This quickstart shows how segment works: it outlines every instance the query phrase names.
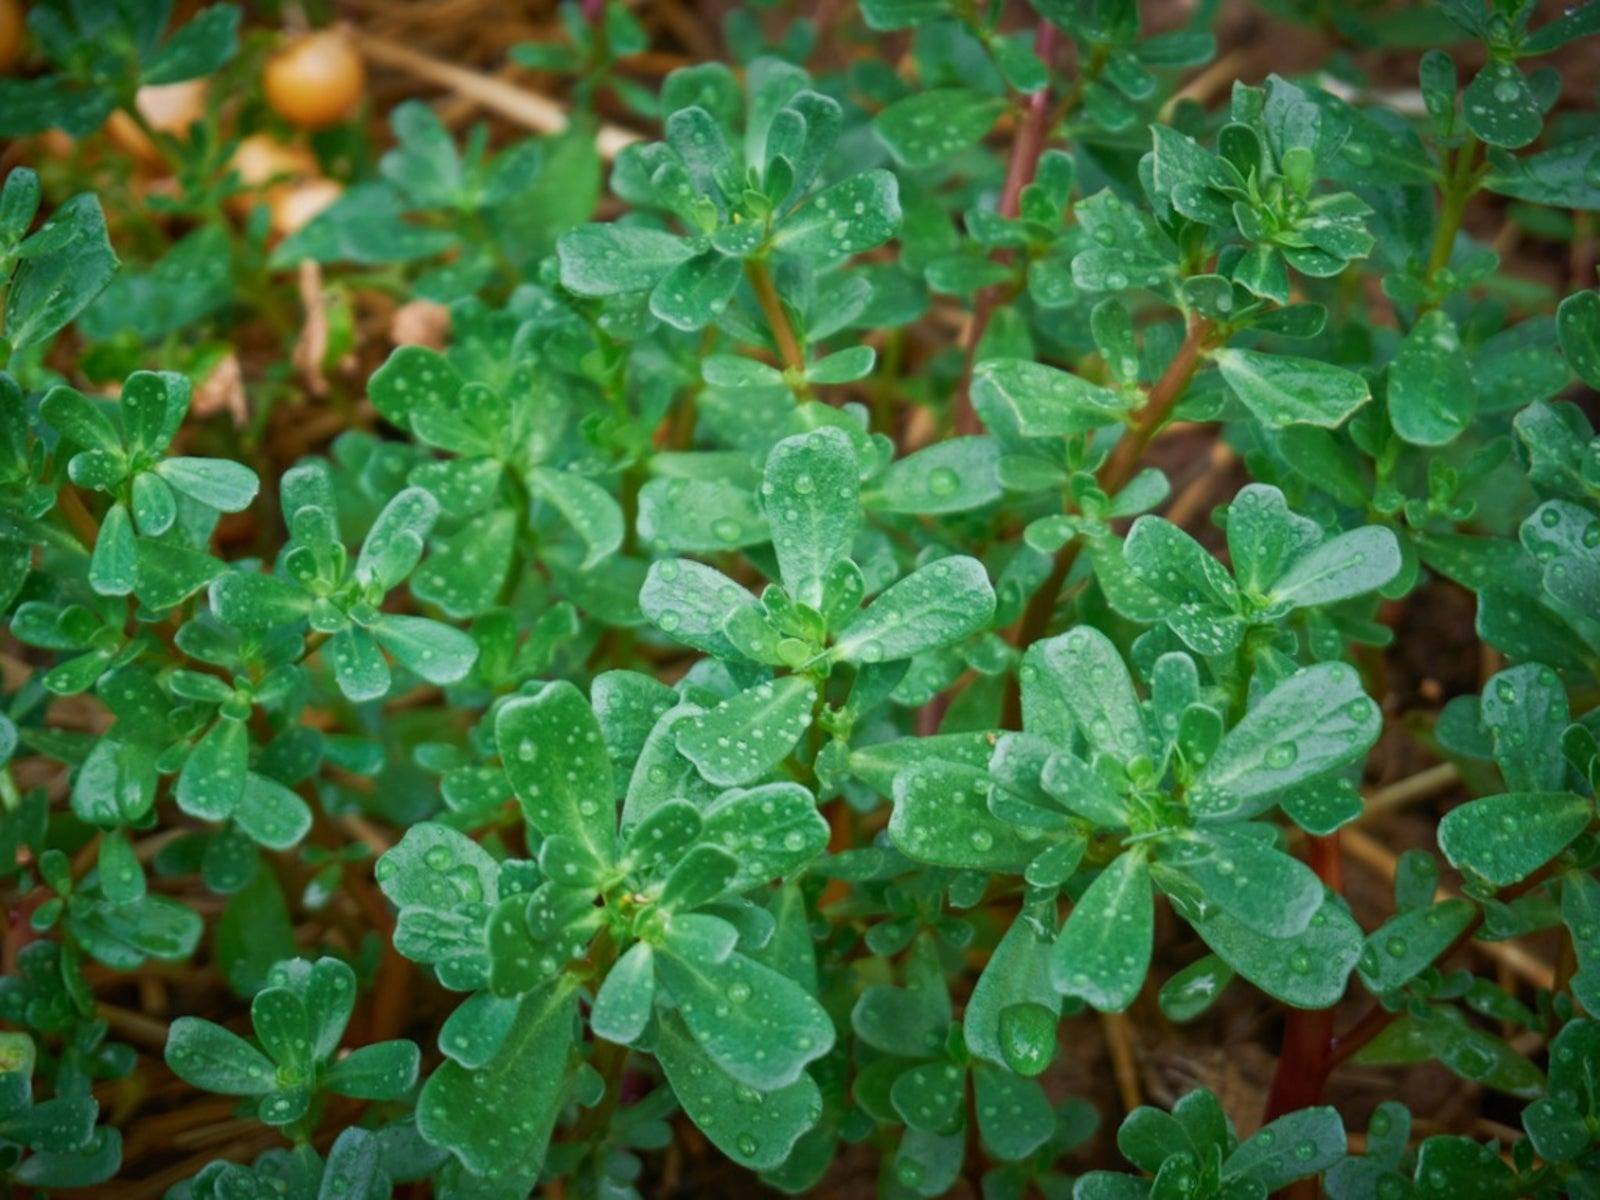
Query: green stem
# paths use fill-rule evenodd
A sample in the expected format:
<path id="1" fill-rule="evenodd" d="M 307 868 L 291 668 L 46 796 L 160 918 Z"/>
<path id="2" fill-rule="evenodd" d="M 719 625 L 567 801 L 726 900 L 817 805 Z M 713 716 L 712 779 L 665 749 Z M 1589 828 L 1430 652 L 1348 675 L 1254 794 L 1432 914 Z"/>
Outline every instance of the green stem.
<path id="1" fill-rule="evenodd" d="M 1468 203 L 1477 190 L 1481 177 L 1476 168 L 1477 140 L 1470 140 L 1454 154 L 1443 186 L 1440 218 L 1430 250 L 1425 276 L 1425 284 L 1431 293 L 1440 272 L 1447 268 L 1463 221 Z M 1438 299 L 1428 299 L 1420 309 L 1424 313 L 1438 306 Z"/>

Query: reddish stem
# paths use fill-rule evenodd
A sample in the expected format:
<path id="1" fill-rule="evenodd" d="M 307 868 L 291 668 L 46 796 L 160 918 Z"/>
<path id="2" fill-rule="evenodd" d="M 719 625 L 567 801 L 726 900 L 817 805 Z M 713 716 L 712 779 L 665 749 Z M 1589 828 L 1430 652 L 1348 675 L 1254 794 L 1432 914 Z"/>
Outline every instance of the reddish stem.
<path id="1" fill-rule="evenodd" d="M 1020 213 L 1020 199 L 1023 188 L 1034 178 L 1043 149 L 1050 111 L 1050 88 L 1048 83 L 1030 94 L 1012 150 L 998 206 L 999 215 L 1014 219 Z M 1034 54 L 1048 70 L 1057 45 L 1058 31 L 1051 22 L 1042 18 L 1035 29 Z"/>
<path id="2" fill-rule="evenodd" d="M 1148 398 L 1097 473 L 1098 486 L 1112 496 L 1133 478 L 1146 447 L 1171 414 L 1196 373 L 1214 332 L 1211 323 L 1202 319 L 1191 323 L 1186 338 L 1159 380 L 1149 391 Z M 1031 597 L 1016 630 L 1014 644 L 1020 652 L 1046 634 L 1060 591 L 1075 561 L 1082 542 L 1075 538 L 1057 551 L 1049 576 Z M 1001 722 L 1002 728 L 1020 728 L 1020 694 L 1014 677 L 1006 689 Z"/>
<path id="3" fill-rule="evenodd" d="M 1263 1122 L 1268 1123 L 1288 1113 L 1318 1104 L 1332 1066 L 1333 1036 L 1333 1012 L 1332 1007 L 1314 1010 L 1290 1009 L 1286 1018 L 1282 1048 L 1266 1105 Z M 1310 865 L 1325 885 L 1336 892 L 1342 892 L 1342 861 L 1338 831 L 1328 836 L 1310 836 L 1307 857 Z M 1313 1178 L 1292 1183 L 1277 1194 L 1287 1200 L 1314 1200 L 1321 1194 L 1317 1180 Z"/>
<path id="4" fill-rule="evenodd" d="M 997 208 L 998 215 L 1014 219 L 1019 213 L 1021 192 L 1035 177 L 1050 122 L 1050 88 L 1047 84 L 1027 97 L 1013 144 Z M 958 433 L 967 435 L 979 433 L 982 427 L 970 402 L 970 384 L 978 350 L 995 309 L 1009 297 L 1003 284 L 980 291 L 964 341 L 966 355 L 963 373 L 953 400 L 954 425 Z M 1034 53 L 1048 68 L 1054 56 L 1058 38 L 1057 27 L 1042 18 L 1035 29 Z M 990 255 L 995 262 L 1008 263 L 1011 257 L 1009 250 L 1000 249 Z"/>
<path id="5" fill-rule="evenodd" d="M 1328 1008 L 1316 1010 L 1290 1009 L 1285 1024 L 1283 1046 L 1267 1101 L 1264 1121 L 1269 1122 L 1286 1113 L 1317 1104 L 1333 1062 L 1333 1010 Z M 1330 835 L 1309 837 L 1308 863 L 1323 882 L 1336 893 L 1342 891 L 1342 864 L 1338 831 Z"/>

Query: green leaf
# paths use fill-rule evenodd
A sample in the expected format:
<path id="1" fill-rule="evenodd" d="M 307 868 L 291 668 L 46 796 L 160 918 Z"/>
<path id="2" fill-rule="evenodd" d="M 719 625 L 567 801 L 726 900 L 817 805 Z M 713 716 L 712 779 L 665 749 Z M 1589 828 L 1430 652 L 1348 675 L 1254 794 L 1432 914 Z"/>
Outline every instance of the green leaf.
<path id="1" fill-rule="evenodd" d="M 436 542 L 430 555 L 409 580 L 412 593 L 419 599 L 438 606 L 448 615 L 457 619 L 478 615 L 493 607 L 503 590 L 515 547 L 517 516 L 511 509 L 496 508 L 470 521 L 441 542 Z"/>
<path id="2" fill-rule="evenodd" d="M 724 895 L 729 889 L 738 872 L 739 864 L 731 854 L 717 846 L 702 844 L 693 847 L 675 863 L 657 899 L 657 903 L 662 912 L 689 911 L 711 903 Z"/>
<path id="3" fill-rule="evenodd" d="M 1294 1007 L 1309 1009 L 1329 1008 L 1343 995 L 1349 975 L 1362 952 L 1363 934 L 1345 906 L 1330 892 L 1303 932 L 1288 938 L 1271 938 L 1253 931 L 1219 909 L 1186 913 L 1186 919 L 1212 950 L 1241 975 L 1268 994 Z"/>
<path id="4" fill-rule="evenodd" d="M 1570 1162 L 1580 1157 L 1591 1143 L 1591 1134 L 1583 1113 L 1568 1100 L 1547 1098 L 1531 1104 L 1523 1111 L 1522 1120 L 1534 1148 L 1542 1159 L 1552 1163 Z"/>
<path id="5" fill-rule="evenodd" d="M 707 841 L 733 854 L 738 864 L 733 890 L 741 890 L 793 874 L 826 850 L 830 830 L 809 790 L 799 784 L 782 782 L 725 794 L 704 812 L 704 835 Z"/>
<path id="6" fill-rule="evenodd" d="M 1582 291 L 1566 297 L 1560 304 L 1557 314 L 1557 330 L 1563 355 L 1573 372 L 1591 388 L 1600 388 L 1600 293 L 1593 291 Z"/>
<path id="7" fill-rule="evenodd" d="M 1363 692 L 1356 670 L 1344 663 L 1323 663 L 1297 671 L 1261 699 L 1225 737 L 1193 783 L 1188 795 L 1189 810 L 1203 823 L 1247 819 L 1271 809 L 1285 789 L 1360 761 L 1382 731 L 1382 716 L 1376 704 Z"/>
<path id="8" fill-rule="evenodd" d="M 787 977 L 737 952 L 719 962 L 685 959 L 669 949 L 657 954 L 658 977 L 676 1002 L 680 1016 L 698 1044 L 721 1070 L 743 1085 L 768 1093 L 789 1086 L 799 1079 L 806 1065 L 830 1051 L 835 1037 L 831 1020 L 817 1001 Z"/>
<path id="9" fill-rule="evenodd" d="M 1573 872 L 1563 876 L 1561 888 L 1561 916 L 1570 936 L 1578 968 L 1572 982 L 1573 993 L 1592 1015 L 1600 1005 L 1600 880 L 1589 874 Z"/>
<path id="10" fill-rule="evenodd" d="M 641 226 L 618 224 L 593 224 L 568 231 L 557 240 L 562 285 L 582 296 L 606 296 L 646 291 L 655 287 L 674 267 L 692 257 L 696 250 L 689 241 L 671 234 Z"/>
<path id="11" fill-rule="evenodd" d="M 950 0 L 863 0 L 861 7 L 863 18 L 870 29 L 877 31 L 885 31 L 913 27 L 948 16 L 952 11 Z"/>
<path id="12" fill-rule="evenodd" d="M 1322 529 L 1315 522 L 1292 513 L 1280 489 L 1266 484 L 1248 484 L 1228 504 L 1226 530 L 1231 567 L 1240 587 L 1252 596 L 1265 597 L 1293 560 L 1322 541 Z"/>
<path id="13" fill-rule="evenodd" d="M 341 1132 L 330 1147 L 322 1179 L 319 1185 L 316 1200 L 341 1200 L 345 1196 L 370 1194 L 370 1190 L 381 1185 L 378 1181 L 386 1178 L 380 1171 L 381 1146 L 377 1135 L 359 1127 L 348 1127 Z"/>
<path id="14" fill-rule="evenodd" d="M 1149 735 L 1127 668 L 1116 648 L 1104 634 L 1090 626 L 1080 625 L 1065 633 L 1040 643 L 1042 660 L 1049 674 L 1057 680 L 1062 698 L 1093 749 L 1125 764 L 1140 756 L 1153 757 Z"/>
<path id="15" fill-rule="evenodd" d="M 1473 418 L 1475 393 L 1471 373 L 1454 321 L 1440 309 L 1424 314 L 1407 334 L 1389 368 L 1387 392 L 1389 415 L 1397 434 L 1408 444 L 1439 447 L 1452 441 L 1467 429 Z"/>
<path id="16" fill-rule="evenodd" d="M 1530 1100 L 1546 1089 L 1544 1073 L 1505 1041 L 1468 1024 L 1459 1010 L 1436 1006 L 1419 1014 L 1405 1017 L 1364 1049 L 1357 1062 L 1384 1062 L 1384 1051 L 1395 1045 L 1417 1048 L 1416 1058 L 1434 1057 L 1462 1079 Z M 1402 1061 L 1413 1055 L 1401 1054 Z"/>
<path id="17" fill-rule="evenodd" d="M 144 62 L 140 75 L 141 85 L 165 85 L 213 74 L 233 57 L 237 50 L 237 31 L 240 19 L 240 8 L 230 4 L 217 4 L 203 9 L 167 39 L 155 55 Z"/>
<path id="18" fill-rule="evenodd" d="M 716 387 L 735 389 L 785 387 L 784 373 L 776 367 L 752 358 L 741 355 L 718 354 L 707 357 L 701 362 L 702 376 L 706 383 Z"/>
<path id="19" fill-rule="evenodd" d="M 1170 627 L 1192 648 L 1207 657 L 1231 653 L 1238 648 L 1245 627 L 1237 615 L 1240 605 L 1239 590 L 1223 565 L 1183 530 L 1163 518 L 1146 514 L 1133 523 L 1124 544 L 1124 556 L 1129 566 L 1150 589 L 1171 602 L 1163 614 Z"/>
<path id="20" fill-rule="evenodd" d="M 399 346 L 368 380 L 368 392 L 374 406 L 385 419 L 402 429 L 412 429 L 412 415 L 422 412 L 455 415 L 456 399 L 462 388 L 462 379 L 452 364 L 439 352 L 423 346 Z"/>
<path id="21" fill-rule="evenodd" d="M 785 676 L 740 692 L 702 715 L 694 716 L 678 727 L 678 750 L 693 763 L 708 782 L 720 787 L 736 786 L 758 780 L 783 760 L 812 722 L 817 687 L 804 676 Z"/>
<path id="22" fill-rule="evenodd" d="M 326 656 L 330 659 L 337 685 L 346 698 L 358 702 L 377 699 L 387 695 L 392 682 L 391 672 L 376 642 L 368 631 L 355 627 L 348 627 L 333 634 L 326 646 Z"/>
<path id="23" fill-rule="evenodd" d="M 1450 810 L 1439 824 L 1438 835 L 1439 846 L 1454 867 L 1468 869 L 1498 887 L 1507 887 L 1524 879 L 1560 853 L 1588 826 L 1594 811 L 1590 799 L 1568 791 L 1510 793 L 1478 799 Z"/>
<path id="24" fill-rule="evenodd" d="M 248 506 L 259 491 L 259 482 L 255 473 L 243 465 L 226 460 L 188 457 L 165 458 L 155 466 L 155 472 L 175 490 L 199 502 L 223 512 L 240 512 Z"/>
<path id="25" fill-rule="evenodd" d="M 1003 414 L 1004 422 L 1025 437 L 1060 437 L 1089 431 L 1120 420 L 1130 407 L 1129 397 L 1065 371 L 1026 359 L 997 357 L 984 359 L 975 367 L 972 385 L 973 403 L 993 428 L 997 423 L 989 413 Z"/>
<path id="26" fill-rule="evenodd" d="M 1462 94 L 1463 111 L 1468 128 L 1490 146 L 1513 149 L 1527 145 L 1538 137 L 1544 122 L 1543 109 L 1524 75 L 1509 61 L 1501 60 L 1485 65 Z"/>
<path id="27" fill-rule="evenodd" d="M 286 1076 L 298 1082 L 310 1072 L 314 1063 L 310 1054 L 309 1025 L 305 1006 L 300 996 L 292 989 L 281 986 L 269 986 L 256 994 L 251 1003 L 251 1020 L 256 1037 Z"/>
<path id="28" fill-rule="evenodd" d="M 75 318 L 110 281 L 119 263 L 108 241 L 105 220 L 97 197 L 85 194 L 72 198 L 58 208 L 44 229 L 65 230 L 65 239 L 53 249 L 23 260 L 12 279 L 5 308 L 4 335 L 15 351 L 44 342 Z"/>
<path id="29" fill-rule="evenodd" d="M 1148 969 L 1153 942 L 1154 906 L 1149 867 L 1142 850 L 1125 851 L 1099 874 L 1073 908 L 1053 948 L 1050 963 L 1052 983 L 1061 994 L 1078 997 L 1100 1011 L 1123 1011 L 1131 1004 L 1142 987 Z"/>
<path id="30" fill-rule="evenodd" d="M 794 600 L 817 610 L 822 606 L 824 581 L 835 565 L 848 557 L 861 521 L 856 456 L 848 436 L 838 428 L 827 426 L 782 440 L 770 452 L 764 471 L 762 494 L 782 582 Z"/>
<path id="31" fill-rule="evenodd" d="M 146 895 L 146 881 L 143 869 L 128 840 L 119 830 L 103 835 L 100 845 L 97 864 L 102 890 L 109 900 L 117 904 L 131 903 Z"/>
<path id="32" fill-rule="evenodd" d="M 514 699 L 500 708 L 495 717 L 495 740 L 512 787 L 530 824 L 543 836 L 565 835 L 585 846 L 597 861 L 609 863 L 613 858 L 617 799 L 610 762 L 597 719 L 581 692 L 569 682 L 550 683 L 534 696 Z"/>
<path id="33" fill-rule="evenodd" d="M 1365 379 L 1343 368 L 1311 359 L 1268 354 L 1226 347 L 1215 352 L 1213 357 L 1226 383 L 1259 421 L 1274 429 L 1303 423 L 1328 428 L 1337 427 L 1371 398 Z"/>
<path id="34" fill-rule="evenodd" d="M 360 1047 L 335 1062 L 321 1079 L 321 1086 L 336 1094 L 357 1099 L 380 1100 L 397 1100 L 403 1098 L 416 1083 L 420 1059 L 418 1047 L 409 1040 L 399 1039 Z"/>
<path id="35" fill-rule="evenodd" d="M 1171 976 L 1161 987 L 1158 1000 L 1163 1015 L 1175 1023 L 1186 1023 L 1206 1012 L 1220 997 L 1234 977 L 1234 971 L 1216 954 L 1208 954 Z"/>
<path id="36" fill-rule="evenodd" d="M 815 195 L 779 224 L 772 238 L 773 248 L 821 266 L 877 247 L 892 238 L 900 227 L 901 213 L 897 180 L 888 170 L 877 169 L 847 178 Z"/>
<path id="37" fill-rule="evenodd" d="M 174 1020 L 169 1029 L 165 1052 L 166 1063 L 178 1077 L 200 1089 L 231 1095 L 265 1095 L 277 1088 L 276 1068 L 270 1059 L 245 1040 L 218 1025 L 200 1018 L 181 1016 Z"/>
<path id="38" fill-rule="evenodd" d="M 576 987 L 563 975 L 548 987 L 524 996 L 503 1042 L 489 1061 L 472 1070 L 450 1060 L 440 1065 L 424 1084 L 416 1105 L 417 1130 L 428 1143 L 450 1151 L 467 1169 L 478 1175 L 510 1176 L 529 1185 L 537 1178 L 561 1103 L 576 1009 Z"/>
<path id="39" fill-rule="evenodd" d="M 894 1109 L 909 1128 L 927 1133 L 949 1135 L 961 1128 L 964 1118 L 963 1108 L 966 1092 L 966 1073 L 959 1065 L 948 1061 L 935 1061 L 912 1067 L 899 1075 L 892 1086 L 890 1096 Z"/>
<path id="40" fill-rule="evenodd" d="M 1047 921 L 1054 916 L 1053 904 L 1026 907 L 1010 924 L 981 973 L 963 1012 L 964 1041 L 973 1055 L 1030 1077 L 1042 1072 L 1056 1053 L 1060 998 L 1050 981 L 1051 938 Z"/>
<path id="41" fill-rule="evenodd" d="M 169 446 L 188 410 L 192 389 L 188 377 L 172 372 L 138 371 L 129 376 L 123 384 L 119 401 L 127 449 L 132 453 L 161 451 Z"/>
<path id="42" fill-rule="evenodd" d="M 655 993 L 654 954 L 648 943 L 638 942 L 629 948 L 612 967 L 596 995 L 589 1017 L 590 1027 L 596 1036 L 621 1045 L 632 1044 L 641 1036 L 653 1010 Z"/>
<path id="43" fill-rule="evenodd" d="M 889 836 L 896 848 L 917 861 L 943 866 L 988 871 L 1016 872 L 1038 851 L 1036 831 L 1021 829 L 991 814 L 989 804 L 995 785 L 986 769 L 930 757 L 896 774 L 893 784 L 894 810 L 889 823 Z"/>
<path id="44" fill-rule="evenodd" d="M 842 630 L 831 653 L 848 662 L 871 663 L 907 658 L 916 654 L 952 644 L 987 626 L 995 610 L 995 596 L 982 563 L 972 557 L 952 556 L 928 564 L 890 586 Z"/>
<path id="45" fill-rule="evenodd" d="M 458 682 L 469 672 L 478 655 L 478 645 L 466 632 L 432 619 L 384 613 L 371 626 L 372 635 L 401 665 L 431 683 L 442 685 Z"/>
<path id="46" fill-rule="evenodd" d="M 413 824 L 401 841 L 378 860 L 374 873 L 381 890 L 401 912 L 395 939 L 396 949 L 414 961 L 435 966 L 447 986 L 478 987 L 487 983 L 487 959 L 483 932 L 490 908 L 499 901 L 498 866 L 488 852 L 462 833 L 435 822 Z"/>
<path id="47" fill-rule="evenodd" d="M 653 314 L 675 328 L 686 331 L 701 329 L 713 322 L 728 305 L 743 275 L 742 260 L 709 250 L 675 266 L 650 293 L 650 309 Z"/>
<path id="48" fill-rule="evenodd" d="M 913 93 L 886 106 L 873 120 L 873 128 L 901 166 L 918 169 L 932 166 L 978 142 L 989 130 L 1006 105 L 1002 98 L 965 87 L 944 87 Z"/>
<path id="49" fill-rule="evenodd" d="M 138 545 L 127 509 L 119 502 L 106 511 L 88 567 L 90 586 L 100 595 L 123 596 L 132 593 L 138 582 Z"/>
<path id="50" fill-rule="evenodd" d="M 836 385 L 858 381 L 870 375 L 876 362 L 876 352 L 871 346 L 857 346 L 847 348 L 821 358 L 806 368 L 805 377 L 808 382 L 820 385 Z"/>
<path id="51" fill-rule="evenodd" d="M 13 137 L 42 132 L 54 127 L 75 137 L 82 137 L 98 130 L 116 106 L 117 98 L 112 88 L 100 86 L 85 87 L 61 73 L 28 79 L 0 78 L 0 136 Z"/>
<path id="52" fill-rule="evenodd" d="M 1539 663 L 1528 663 L 1496 673 L 1482 692 L 1478 721 L 1491 740 L 1494 758 L 1509 789 L 1521 792 L 1553 792 L 1561 790 L 1567 774 L 1567 763 L 1561 748 L 1561 738 L 1569 723 L 1570 713 L 1566 693 L 1558 674 Z"/>
<path id="53" fill-rule="evenodd" d="M 655 1054 L 684 1111 L 733 1162 L 752 1170 L 770 1170 L 787 1159 L 797 1140 L 820 1119 L 823 1109 L 821 1094 L 810 1076 L 803 1073 L 783 1087 L 753 1092 L 704 1052 L 677 1015 L 668 1015 L 661 1021 Z"/>
<path id="54" fill-rule="evenodd" d="M 227 571 L 214 581 L 210 590 L 210 602 L 213 609 L 224 622 L 245 630 L 263 630 L 302 619 L 312 606 L 312 597 L 290 582 L 277 576 L 240 571 Z"/>
<path id="55" fill-rule="evenodd" d="M 436 255 L 459 244 L 457 235 L 446 229 L 427 226 L 407 219 L 410 202 L 400 191 L 386 182 L 356 183 L 297 232 L 281 241 L 268 259 L 273 268 L 289 267 L 307 258 L 319 262 L 348 262 L 370 265 L 408 262 Z"/>
<path id="56" fill-rule="evenodd" d="M 657 551 L 686 551 L 713 554 L 765 542 L 770 538 L 766 519 L 756 508 L 753 497 L 745 488 L 720 480 L 658 478 L 650 480 L 640 491 L 637 529 L 643 542 Z"/>
<path id="57" fill-rule="evenodd" d="M 430 493 L 421 487 L 408 487 L 395 494 L 381 510 L 364 538 L 355 568 L 355 577 L 364 582 L 372 582 L 385 591 L 396 587 L 408 577 L 422 557 L 428 536 L 439 515 L 439 504 Z"/>
<path id="58" fill-rule="evenodd" d="M 304 997 L 308 1017 L 312 1052 L 318 1059 L 327 1059 L 337 1050 L 354 1008 L 356 997 L 356 980 L 354 970 L 342 960 L 330 956 L 308 963 L 301 959 L 293 959 L 276 967 L 271 973 L 273 984 L 295 986 Z"/>
<path id="59" fill-rule="evenodd" d="M 1367 526 L 1337 535 L 1299 556 L 1271 587 L 1270 598 L 1298 609 L 1332 603 L 1379 589 L 1395 578 L 1401 570 L 1402 558 L 1398 541 L 1392 531 L 1380 526 Z"/>
<path id="60" fill-rule="evenodd" d="M 1600 135 L 1591 134 L 1567 139 L 1540 153 L 1519 157 L 1494 149 L 1488 151 L 1491 169 L 1484 182 L 1485 189 L 1504 195 L 1554 207 L 1592 211 L 1600 209 L 1600 185 L 1595 180 L 1592 165 L 1600 149 Z"/>
<path id="61" fill-rule="evenodd" d="M 1158 845 L 1158 883 L 1169 868 L 1181 872 L 1209 902 L 1245 926 L 1268 937 L 1288 937 L 1302 932 L 1323 903 L 1324 884 L 1305 864 L 1250 835 L 1254 827 L 1198 829 L 1182 840 L 1172 839 Z"/>
<path id="62" fill-rule="evenodd" d="M 1331 1107 L 1314 1107 L 1292 1112 L 1270 1123 L 1238 1146 L 1222 1165 L 1223 1181 L 1250 1180 L 1266 1191 L 1272 1192 L 1294 1181 L 1319 1174 L 1343 1159 L 1348 1150 L 1348 1141 L 1338 1111 Z"/>
<path id="63" fill-rule="evenodd" d="M 52 427 L 70 441 L 84 448 L 99 450 L 120 458 L 123 449 L 121 436 L 102 406 L 64 385 L 57 385 L 48 391 L 40 403 L 40 413 Z"/>
<path id="64" fill-rule="evenodd" d="M 244 785 L 232 813 L 234 821 L 252 840 L 269 849 L 286 850 L 298 844 L 310 829 L 312 817 L 309 807 L 299 796 L 283 785 L 263 775 L 247 771 Z"/>
<path id="65" fill-rule="evenodd" d="M 191 549 L 176 542 L 142 538 L 136 544 L 138 582 L 134 592 L 139 600 L 152 611 L 162 611 L 177 605 L 205 587 L 226 569 L 221 561 L 202 551 Z"/>
<path id="66" fill-rule="evenodd" d="M 1470 901 L 1457 897 L 1399 913 L 1370 934 L 1357 967 L 1366 986 L 1375 993 L 1395 990 L 1404 985 L 1434 962 L 1473 922 L 1478 910 Z"/>
<path id="67" fill-rule="evenodd" d="M 146 536 L 159 536 L 172 528 L 177 518 L 177 500 L 172 488 L 157 474 L 152 471 L 139 473 L 133 477 L 131 511 L 139 531 Z"/>
<path id="68" fill-rule="evenodd" d="M 720 658 L 738 660 L 745 657 L 736 650 L 723 631 L 734 614 L 741 609 L 754 606 L 755 600 L 743 586 L 713 568 L 688 559 L 666 559 L 652 564 L 639 597 L 640 607 L 646 618 L 675 640 Z"/>
<path id="69" fill-rule="evenodd" d="M 997 440 L 985 437 L 957 437 L 944 439 L 892 462 L 876 483 L 876 488 L 866 501 L 876 510 L 898 513 L 923 514 L 966 512 L 1000 500 L 1002 491 L 998 473 L 1001 451 Z"/>

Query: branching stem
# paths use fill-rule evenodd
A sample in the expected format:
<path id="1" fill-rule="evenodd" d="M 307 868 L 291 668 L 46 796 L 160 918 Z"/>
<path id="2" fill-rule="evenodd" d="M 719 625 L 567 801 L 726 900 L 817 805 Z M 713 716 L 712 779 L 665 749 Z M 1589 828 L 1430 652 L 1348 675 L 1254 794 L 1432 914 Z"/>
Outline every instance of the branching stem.
<path id="1" fill-rule="evenodd" d="M 1027 96 L 1013 143 L 997 208 L 998 215 L 1014 219 L 1019 214 L 1022 191 L 1035 177 L 1051 121 L 1051 90 L 1048 83 Z M 979 433 L 980 425 L 970 399 L 970 385 L 978 351 L 994 310 L 1012 298 L 1008 288 L 998 285 L 983 290 L 979 295 L 965 337 L 965 361 L 962 376 L 953 400 L 953 418 L 957 433 L 967 435 Z M 1059 33 L 1051 21 L 1041 18 L 1035 29 L 1034 54 L 1048 69 L 1054 56 Z M 1009 262 L 1009 251 L 997 250 L 993 256 L 996 261 Z"/>
<path id="2" fill-rule="evenodd" d="M 1100 486 L 1108 494 L 1115 494 L 1134 476 L 1146 448 L 1184 395 L 1214 334 L 1214 326 L 1202 318 L 1192 321 L 1185 340 L 1123 435 L 1096 475 Z M 1031 597 L 1019 623 L 1013 643 L 1020 652 L 1046 634 L 1061 590 L 1074 564 L 1081 543 L 1076 538 L 1057 551 L 1049 576 Z M 1008 685 L 1001 726 L 1016 729 L 1020 719 L 1020 697 L 1014 680 Z"/>
<path id="3" fill-rule="evenodd" d="M 791 323 L 778 292 L 768 262 L 758 258 L 746 261 L 746 275 L 777 348 L 785 372 L 798 380 L 796 387 L 802 399 L 807 398 L 808 389 L 803 379 L 806 364 L 804 351 Z"/>

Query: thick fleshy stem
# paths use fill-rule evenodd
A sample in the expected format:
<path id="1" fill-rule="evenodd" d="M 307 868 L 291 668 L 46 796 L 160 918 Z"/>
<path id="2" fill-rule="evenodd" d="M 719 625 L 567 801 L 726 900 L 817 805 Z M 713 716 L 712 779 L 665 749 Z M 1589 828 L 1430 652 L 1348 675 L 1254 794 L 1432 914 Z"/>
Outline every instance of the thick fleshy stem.
<path id="1" fill-rule="evenodd" d="M 1050 124 L 1051 90 L 1048 83 L 1028 96 L 1013 143 L 997 208 L 999 216 L 1013 219 L 1019 214 L 1022 191 L 1035 176 Z M 965 360 L 963 373 L 953 400 L 953 415 L 956 431 L 964 435 L 977 434 L 981 427 L 970 399 L 970 385 L 978 351 L 988 325 L 996 308 L 1011 297 L 1005 285 L 995 285 L 980 291 L 964 340 Z M 1034 54 L 1048 68 L 1054 55 L 1059 35 L 1055 25 L 1042 18 L 1035 29 Z M 1010 251 L 998 250 L 992 255 L 996 261 L 1009 262 Z"/>
<path id="2" fill-rule="evenodd" d="M 1320 1103 L 1331 1072 L 1372 1041 L 1404 1013 L 1404 1008 L 1391 1011 L 1375 1003 L 1343 1035 L 1333 1035 L 1333 1008 L 1290 1011 L 1285 1026 L 1283 1047 L 1264 1113 L 1264 1122 Z M 1342 871 L 1338 833 L 1329 836 L 1309 838 L 1308 862 L 1324 882 L 1336 891 L 1341 891 Z M 1275 1194 L 1284 1200 L 1315 1200 L 1321 1193 L 1316 1179 L 1301 1180 Z M 1435 960 L 1443 963 L 1469 943 L 1483 923 L 1481 908 L 1477 916 Z M 1552 872 L 1548 867 L 1500 894 L 1501 900 L 1511 900 L 1540 886 Z"/>
<path id="3" fill-rule="evenodd" d="M 809 390 L 803 379 L 806 363 L 804 350 L 794 330 L 777 289 L 770 267 L 764 259 L 754 258 L 746 261 L 746 278 L 755 296 L 779 354 L 785 373 L 797 382 L 795 386 L 800 399 L 807 399 Z"/>
<path id="4" fill-rule="evenodd" d="M 1269 1122 L 1284 1114 L 1318 1103 L 1331 1063 L 1333 1032 L 1333 1012 L 1331 1008 L 1313 1010 L 1290 1009 L 1286 1017 L 1282 1048 L 1266 1104 L 1263 1122 Z M 1342 862 L 1338 831 L 1326 836 L 1311 836 L 1308 840 L 1308 863 L 1327 887 L 1342 893 Z"/>

